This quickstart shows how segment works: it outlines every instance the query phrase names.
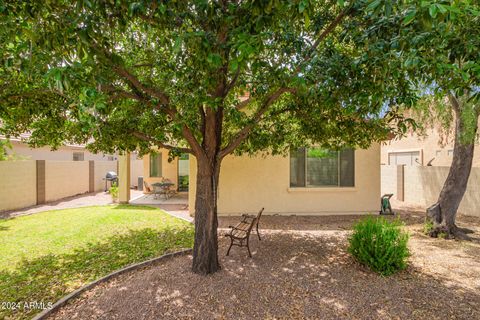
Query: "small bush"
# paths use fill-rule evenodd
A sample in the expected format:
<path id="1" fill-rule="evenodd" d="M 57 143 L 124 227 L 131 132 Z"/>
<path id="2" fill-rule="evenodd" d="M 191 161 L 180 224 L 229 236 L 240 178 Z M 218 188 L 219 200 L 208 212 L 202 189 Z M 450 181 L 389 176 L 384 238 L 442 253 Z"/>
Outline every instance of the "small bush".
<path id="1" fill-rule="evenodd" d="M 112 184 L 109 190 L 110 193 L 113 201 L 116 201 L 118 198 L 119 192 L 118 185 L 116 183 L 112 183 Z"/>
<path id="2" fill-rule="evenodd" d="M 373 270 L 383 275 L 390 275 L 400 270 L 404 269 L 407 265 L 406 261 L 409 255 L 407 244 L 409 237 L 407 233 L 401 230 L 402 223 L 398 221 L 389 221 L 382 217 L 379 218 L 369 217 L 357 223 L 353 228 L 353 233 L 349 240 L 349 252 L 361 263 L 368 266 Z"/>
<path id="3" fill-rule="evenodd" d="M 425 221 L 423 227 L 423 233 L 427 235 L 429 235 L 432 230 L 433 230 L 434 226 L 433 222 L 429 219 L 425 219 Z"/>

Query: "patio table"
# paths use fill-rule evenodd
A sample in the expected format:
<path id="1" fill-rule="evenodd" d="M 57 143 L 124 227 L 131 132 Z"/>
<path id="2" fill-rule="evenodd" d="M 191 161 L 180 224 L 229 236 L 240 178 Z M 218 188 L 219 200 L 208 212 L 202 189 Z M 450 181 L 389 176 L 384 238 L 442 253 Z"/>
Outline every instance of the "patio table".
<path id="1" fill-rule="evenodd" d="M 168 200 L 171 195 L 172 195 L 173 191 L 171 188 L 175 184 L 171 182 L 158 182 L 152 184 L 154 196 L 155 199 L 158 199 L 158 195 L 163 194 L 165 195 L 165 200 Z"/>

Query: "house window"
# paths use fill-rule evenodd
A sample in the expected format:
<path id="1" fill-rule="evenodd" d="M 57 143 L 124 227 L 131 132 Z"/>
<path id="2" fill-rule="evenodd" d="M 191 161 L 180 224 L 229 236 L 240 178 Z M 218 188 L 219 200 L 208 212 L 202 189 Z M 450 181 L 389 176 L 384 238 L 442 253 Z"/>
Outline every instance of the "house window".
<path id="1" fill-rule="evenodd" d="M 447 154 L 449 157 L 453 157 L 453 149 L 449 149 L 447 152 Z"/>
<path id="2" fill-rule="evenodd" d="M 162 157 L 161 153 L 151 153 L 150 156 L 150 177 L 161 177 L 162 175 Z"/>
<path id="3" fill-rule="evenodd" d="M 354 149 L 347 149 L 340 151 L 332 151 L 320 148 L 301 148 L 290 152 L 290 187 L 354 187 Z"/>
<path id="4" fill-rule="evenodd" d="M 436 157 L 439 157 L 441 154 L 441 150 L 436 150 Z"/>
<path id="5" fill-rule="evenodd" d="M 84 152 L 73 152 L 73 161 L 84 161 Z"/>

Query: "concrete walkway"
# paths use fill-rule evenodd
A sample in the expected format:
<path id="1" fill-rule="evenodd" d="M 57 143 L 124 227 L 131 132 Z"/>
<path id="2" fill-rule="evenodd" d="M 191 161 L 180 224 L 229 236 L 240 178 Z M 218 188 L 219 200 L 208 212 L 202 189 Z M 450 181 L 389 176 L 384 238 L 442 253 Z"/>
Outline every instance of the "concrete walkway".
<path id="1" fill-rule="evenodd" d="M 193 222 L 193 218 L 190 216 L 188 208 L 188 193 L 178 193 L 173 196 L 167 199 L 162 196 L 155 197 L 151 194 L 143 194 L 138 197 L 134 197 L 133 194 L 131 198 L 130 204 L 135 205 L 145 205 L 153 207 L 159 208 L 172 215 L 178 218 L 191 222 Z"/>
<path id="2" fill-rule="evenodd" d="M 138 197 L 131 196 L 130 204 L 147 205 L 179 205 L 188 206 L 188 193 L 177 193 L 167 199 L 162 195 L 156 196 L 152 194 L 142 194 Z"/>

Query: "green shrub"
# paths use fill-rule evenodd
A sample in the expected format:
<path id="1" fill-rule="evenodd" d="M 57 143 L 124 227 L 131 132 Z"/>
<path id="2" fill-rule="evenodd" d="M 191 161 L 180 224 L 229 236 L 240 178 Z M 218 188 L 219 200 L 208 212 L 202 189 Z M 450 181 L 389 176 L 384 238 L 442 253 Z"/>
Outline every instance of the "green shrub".
<path id="1" fill-rule="evenodd" d="M 390 275 L 400 270 L 404 269 L 407 265 L 406 261 L 409 255 L 407 244 L 409 235 L 401 229 L 402 223 L 399 221 L 389 221 L 382 217 L 377 218 L 373 217 L 367 217 L 356 224 L 353 228 L 353 233 L 349 240 L 349 252 L 361 263 L 368 266 L 373 270 L 383 275 Z"/>
<path id="2" fill-rule="evenodd" d="M 425 219 L 425 221 L 423 227 L 423 233 L 427 235 L 429 235 L 432 230 L 433 230 L 434 226 L 433 222 L 429 219 Z"/>
<path id="3" fill-rule="evenodd" d="M 112 184 L 109 190 L 110 193 L 113 201 L 116 201 L 118 198 L 119 191 L 118 186 L 116 183 L 112 183 Z"/>

